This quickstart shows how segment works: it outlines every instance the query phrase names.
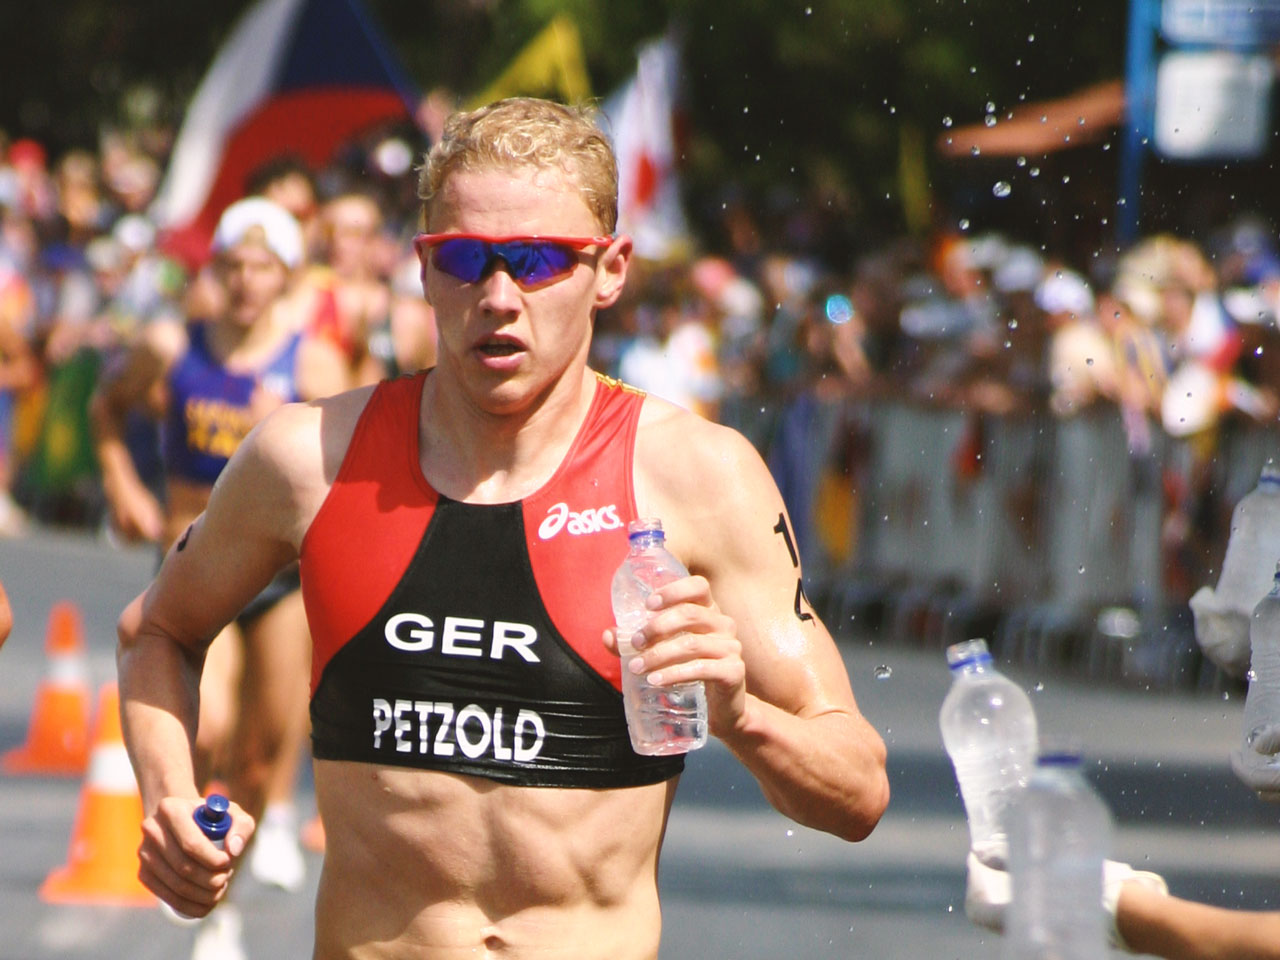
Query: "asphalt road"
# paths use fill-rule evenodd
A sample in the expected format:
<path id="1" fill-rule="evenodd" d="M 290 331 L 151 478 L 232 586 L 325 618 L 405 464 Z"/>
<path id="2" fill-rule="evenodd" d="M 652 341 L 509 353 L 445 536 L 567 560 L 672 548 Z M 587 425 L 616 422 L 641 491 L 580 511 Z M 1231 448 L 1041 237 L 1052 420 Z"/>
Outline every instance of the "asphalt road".
<path id="1" fill-rule="evenodd" d="M 855 846 L 797 826 L 768 808 L 751 777 L 717 743 L 692 756 L 671 818 L 660 876 L 665 908 L 663 960 L 826 960 L 830 958 L 998 958 L 999 942 L 970 925 L 963 915 L 963 861 L 967 841 L 963 812 L 937 730 L 937 712 L 949 681 L 941 653 L 862 639 L 842 644 L 859 703 L 888 743 L 893 800 L 874 836 Z M 1280 862 L 1280 809 L 1256 801 L 1231 775 L 1226 752 L 1240 733 L 1241 698 L 1214 694 L 1145 693 L 1011 671 L 1032 692 L 1042 730 L 1077 736 L 1085 745 L 1091 778 L 1109 803 L 1116 822 L 1113 857 L 1164 873 L 1175 893 L 1231 906 L 1280 907 L 1276 864 Z M 193 934 L 152 909 L 45 905 L 35 893 L 48 872 L 66 862 L 72 824 L 83 787 L 79 779 L 0 776 L 0 960 L 186 958 Z M 154 560 L 149 550 L 119 550 L 89 536 L 42 531 L 21 540 L 0 540 L 0 574 L 14 603 L 16 630 L 0 655 L 0 752 L 23 742 L 36 689 L 48 667 L 42 646 L 49 607 L 58 600 L 72 599 L 84 615 L 92 688 L 114 678 L 114 620 L 121 607 L 146 583 Z M 320 859 L 309 854 L 308 886 L 297 895 L 264 888 L 245 875 L 233 895 L 245 916 L 247 947 L 253 960 L 310 957 L 313 897 Z M 301 803 L 311 804 L 309 784 L 304 780 Z"/>

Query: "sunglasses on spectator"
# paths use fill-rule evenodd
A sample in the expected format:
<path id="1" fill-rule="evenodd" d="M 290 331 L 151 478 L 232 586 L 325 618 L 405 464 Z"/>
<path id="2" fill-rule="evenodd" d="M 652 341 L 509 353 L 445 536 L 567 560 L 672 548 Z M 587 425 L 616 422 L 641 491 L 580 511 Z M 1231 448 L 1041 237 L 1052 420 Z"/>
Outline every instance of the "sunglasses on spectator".
<path id="1" fill-rule="evenodd" d="M 614 238 L 606 236 L 584 237 L 544 236 L 495 236 L 461 233 L 425 233 L 415 236 L 414 245 L 420 259 L 430 250 L 433 264 L 437 269 L 466 283 L 477 283 L 489 273 L 495 261 L 502 259 L 510 276 L 522 288 L 535 287 L 567 276 L 577 265 L 580 251 L 590 246 L 608 246 Z"/>

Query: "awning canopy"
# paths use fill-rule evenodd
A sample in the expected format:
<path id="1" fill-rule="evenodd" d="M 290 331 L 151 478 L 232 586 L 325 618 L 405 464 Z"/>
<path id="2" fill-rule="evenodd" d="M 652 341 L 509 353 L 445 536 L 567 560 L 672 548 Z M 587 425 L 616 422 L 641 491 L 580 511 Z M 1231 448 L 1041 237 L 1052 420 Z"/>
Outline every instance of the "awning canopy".
<path id="1" fill-rule="evenodd" d="M 1125 114 L 1125 93 L 1123 81 L 1118 79 L 1086 88 L 1063 98 L 1018 106 L 1003 114 L 991 114 L 997 121 L 988 127 L 985 122 L 945 131 L 937 140 L 937 151 L 947 157 L 1041 155 L 1099 141 L 1113 128 L 1121 123 Z"/>

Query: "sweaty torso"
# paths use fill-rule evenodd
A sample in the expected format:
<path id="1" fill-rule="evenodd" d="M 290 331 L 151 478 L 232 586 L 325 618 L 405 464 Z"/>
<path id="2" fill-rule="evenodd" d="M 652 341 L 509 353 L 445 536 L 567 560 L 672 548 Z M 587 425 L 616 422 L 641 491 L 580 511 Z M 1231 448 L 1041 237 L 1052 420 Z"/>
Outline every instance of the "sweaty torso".
<path id="1" fill-rule="evenodd" d="M 439 495 L 422 476 L 417 444 L 422 375 L 385 383 L 366 404 L 330 492 L 309 528 L 301 550 L 303 587 L 314 640 L 312 713 L 317 795 L 329 837 L 317 911 L 317 957 L 588 956 L 655 957 L 659 924 L 656 887 L 657 853 L 681 760 L 637 757 L 629 748 L 621 706 L 619 665 L 599 639 L 611 622 L 608 580 L 625 551 L 625 523 L 635 515 L 630 458 L 642 396 L 603 380 L 563 465 L 541 489 L 513 504 L 469 504 Z"/>

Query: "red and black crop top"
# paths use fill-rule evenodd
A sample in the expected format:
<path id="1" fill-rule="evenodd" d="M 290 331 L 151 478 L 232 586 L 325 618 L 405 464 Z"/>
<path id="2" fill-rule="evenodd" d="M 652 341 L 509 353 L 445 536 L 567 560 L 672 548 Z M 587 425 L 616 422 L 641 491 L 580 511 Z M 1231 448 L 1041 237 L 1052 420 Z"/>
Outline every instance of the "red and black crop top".
<path id="1" fill-rule="evenodd" d="M 562 465 L 540 490 L 519 502 L 491 505 L 460 502 L 441 495 L 428 484 L 419 465 L 418 419 L 425 372 L 379 384 L 360 417 L 336 480 L 304 539 L 301 555 L 302 589 L 313 639 L 311 715 L 314 757 L 462 773 L 527 786 L 620 787 L 660 782 L 683 770 L 683 757 L 640 757 L 630 747 L 622 706 L 620 661 L 605 649 L 600 636 L 613 622 L 609 595 L 612 574 L 627 552 L 627 524 L 637 513 L 631 474 L 636 428 L 644 394 L 600 376 L 590 410 Z"/>

